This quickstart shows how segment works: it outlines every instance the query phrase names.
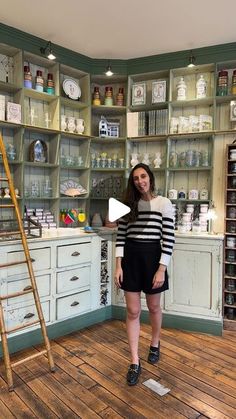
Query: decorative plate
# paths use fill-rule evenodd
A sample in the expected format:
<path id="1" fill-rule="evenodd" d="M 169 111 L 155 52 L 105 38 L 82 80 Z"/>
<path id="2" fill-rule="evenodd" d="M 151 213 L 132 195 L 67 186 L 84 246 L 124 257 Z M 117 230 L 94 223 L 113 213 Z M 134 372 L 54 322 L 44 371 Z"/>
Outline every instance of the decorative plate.
<path id="1" fill-rule="evenodd" d="M 62 86 L 65 93 L 70 99 L 77 100 L 81 97 L 81 89 L 79 85 L 75 80 L 69 78 L 64 80 Z"/>
<path id="2" fill-rule="evenodd" d="M 68 179 L 60 184 L 60 193 L 67 196 L 73 197 L 82 195 L 87 193 L 87 190 L 81 185 L 72 179 Z"/>

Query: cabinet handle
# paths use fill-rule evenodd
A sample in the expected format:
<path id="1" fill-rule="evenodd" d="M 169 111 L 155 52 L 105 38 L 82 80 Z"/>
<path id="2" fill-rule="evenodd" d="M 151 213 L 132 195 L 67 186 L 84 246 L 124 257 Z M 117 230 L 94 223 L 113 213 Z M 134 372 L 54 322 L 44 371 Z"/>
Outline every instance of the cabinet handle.
<path id="1" fill-rule="evenodd" d="M 35 260 L 34 258 L 30 258 L 30 259 L 32 263 L 36 261 Z"/>
<path id="2" fill-rule="evenodd" d="M 24 319 L 29 319 L 35 316 L 35 314 L 33 313 L 27 313 L 24 317 Z"/>
<path id="3" fill-rule="evenodd" d="M 72 253 L 71 256 L 79 256 L 81 254 L 77 251 L 76 251 Z"/>
<path id="4" fill-rule="evenodd" d="M 30 285 L 26 286 L 23 290 L 23 291 L 27 291 L 32 289 L 32 287 L 33 286 Z"/>
<path id="5" fill-rule="evenodd" d="M 74 301 L 71 305 L 71 307 L 79 305 L 79 302 L 78 301 Z"/>
<path id="6" fill-rule="evenodd" d="M 70 278 L 70 281 L 75 281 L 79 279 L 79 277 L 75 276 L 74 276 Z"/>

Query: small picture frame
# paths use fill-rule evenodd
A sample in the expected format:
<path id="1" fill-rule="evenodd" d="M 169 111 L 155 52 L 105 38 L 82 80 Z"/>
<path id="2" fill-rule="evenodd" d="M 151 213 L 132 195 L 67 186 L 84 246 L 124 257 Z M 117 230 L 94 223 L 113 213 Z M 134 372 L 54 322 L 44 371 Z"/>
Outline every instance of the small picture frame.
<path id="1" fill-rule="evenodd" d="M 132 106 L 141 105 L 145 105 L 146 103 L 146 83 L 144 82 L 139 82 L 141 83 L 136 83 L 132 85 Z"/>
<path id="2" fill-rule="evenodd" d="M 166 101 L 166 80 L 159 80 L 152 82 L 152 104 L 164 102 Z"/>
<path id="3" fill-rule="evenodd" d="M 236 121 L 236 101 L 230 101 L 230 121 Z"/>

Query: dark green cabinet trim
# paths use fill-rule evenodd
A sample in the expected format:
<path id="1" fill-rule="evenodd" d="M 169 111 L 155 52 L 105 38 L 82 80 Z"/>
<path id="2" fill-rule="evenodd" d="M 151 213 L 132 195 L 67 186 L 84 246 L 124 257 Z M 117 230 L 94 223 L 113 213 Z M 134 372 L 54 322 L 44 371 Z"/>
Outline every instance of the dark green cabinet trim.
<path id="1" fill-rule="evenodd" d="M 163 321 L 162 323 L 163 327 L 168 328 L 179 329 L 203 333 L 208 333 L 214 335 L 221 336 L 223 329 L 223 322 L 218 320 L 196 319 L 189 317 L 175 315 L 163 313 Z M 112 306 L 112 318 L 115 319 L 125 320 L 126 316 L 126 311 L 124 307 Z M 148 311 L 142 311 L 141 316 L 141 321 L 145 323 L 149 323 L 149 316 Z"/>
<path id="2" fill-rule="evenodd" d="M 173 68 L 184 67 L 188 64 L 188 60 L 190 53 L 189 49 L 184 51 L 180 51 L 132 59 L 127 60 L 115 59 L 110 61 L 113 71 L 117 74 L 136 74 L 144 72 L 163 70 L 167 70 Z M 60 46 L 53 43 L 53 49 L 57 57 L 57 61 L 72 67 L 78 68 L 91 74 L 103 74 L 107 65 L 109 57 L 106 59 L 94 59 Z M 45 46 L 48 41 L 4 24 L 0 22 L 0 42 L 5 43 L 32 53 L 40 55 L 40 47 Z M 220 62 L 225 61 L 236 60 L 236 42 L 224 44 L 194 49 L 193 54 L 196 58 L 196 64 L 202 64 Z"/>
<path id="3" fill-rule="evenodd" d="M 112 310 L 111 306 L 109 306 L 72 318 L 47 326 L 48 337 L 52 339 L 72 333 L 87 327 L 104 321 L 112 318 Z M 42 336 L 41 329 L 38 329 L 23 333 L 22 335 L 15 336 L 8 339 L 8 343 L 10 354 L 18 351 L 32 346 L 43 342 Z M 2 358 L 2 344 L 0 350 L 0 355 Z"/>
<path id="4" fill-rule="evenodd" d="M 114 319 L 125 320 L 126 316 L 126 309 L 123 307 L 113 306 L 109 306 L 72 318 L 48 326 L 47 331 L 49 338 L 52 339 L 69 334 L 90 326 L 108 320 Z M 211 334 L 221 336 L 223 328 L 223 323 L 220 321 L 201 319 L 197 319 L 163 313 L 163 327 Z M 8 339 L 9 351 L 13 353 L 31 346 L 42 343 L 42 335 L 40 329 L 37 329 Z M 147 311 L 142 311 L 141 317 L 141 321 L 145 323 L 149 323 L 149 316 Z M 2 358 L 2 345 L 0 348 L 0 355 Z"/>

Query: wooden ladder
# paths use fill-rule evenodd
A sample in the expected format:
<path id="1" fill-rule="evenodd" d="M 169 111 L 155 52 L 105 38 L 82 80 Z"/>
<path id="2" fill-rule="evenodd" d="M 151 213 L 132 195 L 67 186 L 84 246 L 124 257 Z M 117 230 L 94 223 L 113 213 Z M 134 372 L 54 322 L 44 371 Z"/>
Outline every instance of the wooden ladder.
<path id="1" fill-rule="evenodd" d="M 4 144 L 1 134 L 0 135 L 0 155 L 1 153 L 5 173 L 5 177 L 0 177 L 0 182 L 4 182 L 8 183 L 8 186 L 12 203 L 10 204 L 0 204 L 0 208 L 12 208 L 15 212 L 19 230 L 12 232 L 6 232 L 0 231 L 0 236 L 4 237 L 12 234 L 20 236 L 24 251 L 24 259 L 25 260 L 0 264 L 0 269 L 22 264 L 27 264 L 31 285 L 27 286 L 23 291 L 14 293 L 7 295 L 0 296 L 0 330 L 2 343 L 3 355 L 9 391 L 14 390 L 12 368 L 23 363 L 42 355 L 47 354 L 49 366 L 51 371 L 54 372 L 55 368 L 50 346 L 50 343 L 47 334 L 45 322 L 41 306 L 35 278 L 33 268 L 26 237 L 23 225 L 12 179 L 9 167 Z M 41 351 L 36 354 L 27 357 L 16 362 L 11 363 L 9 353 L 7 335 L 19 330 L 40 323 L 41 328 L 46 350 Z M 32 292 L 38 315 L 38 320 L 29 322 L 23 325 L 20 325 L 12 328 L 6 329 L 5 325 L 2 301 L 7 299 L 25 295 Z"/>

